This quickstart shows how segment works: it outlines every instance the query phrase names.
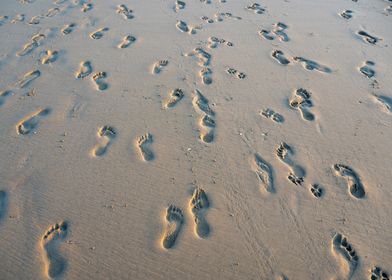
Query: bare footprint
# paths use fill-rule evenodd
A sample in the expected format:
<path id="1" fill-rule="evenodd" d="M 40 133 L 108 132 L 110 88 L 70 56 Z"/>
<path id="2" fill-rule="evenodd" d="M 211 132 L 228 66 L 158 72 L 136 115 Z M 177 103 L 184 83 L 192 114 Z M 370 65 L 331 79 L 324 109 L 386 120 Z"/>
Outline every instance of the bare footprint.
<path id="1" fill-rule="evenodd" d="M 203 112 L 208 115 L 212 115 L 211 116 L 215 115 L 215 112 L 210 108 L 208 99 L 198 90 L 197 89 L 192 93 L 194 93 L 194 97 L 192 102 L 194 107 L 196 111 L 199 111 L 199 113 Z"/>
<path id="2" fill-rule="evenodd" d="M 272 169 L 270 165 L 265 161 L 257 154 L 255 154 L 253 163 L 252 165 L 253 169 L 257 176 L 260 182 L 260 189 L 264 190 L 270 193 L 274 193 L 275 191 L 273 180 Z"/>
<path id="3" fill-rule="evenodd" d="M 167 208 L 166 215 L 165 219 L 166 217 L 167 224 L 164 231 L 162 238 L 162 244 L 163 248 L 168 249 L 172 248 L 175 244 L 176 241 L 183 224 L 184 220 L 183 214 L 181 209 L 173 205 L 171 205 Z"/>
<path id="4" fill-rule="evenodd" d="M 124 37 L 122 41 L 118 46 L 118 48 L 122 49 L 125 48 L 129 47 L 130 45 L 136 41 L 136 37 L 135 37 L 131 35 L 128 35 Z"/>
<path id="5" fill-rule="evenodd" d="M 116 11 L 118 14 L 122 15 L 123 18 L 127 20 L 135 18 L 134 17 L 133 12 L 134 11 L 130 9 L 124 4 L 120 4 L 122 5 L 118 5 Z"/>
<path id="6" fill-rule="evenodd" d="M 51 226 L 46 232 L 42 238 L 41 243 L 42 253 L 44 264 L 45 270 L 45 274 L 50 278 L 55 278 L 61 275 L 65 270 L 67 263 L 65 259 L 58 253 L 58 248 L 60 241 L 63 241 L 67 235 L 68 227 L 67 222 L 61 222 Z"/>
<path id="7" fill-rule="evenodd" d="M 76 24 L 74 23 L 70 23 L 68 24 L 67 24 L 64 26 L 63 27 L 61 30 L 61 32 L 65 35 L 67 35 L 71 33 L 72 31 L 73 33 L 73 31 L 76 26 Z"/>
<path id="8" fill-rule="evenodd" d="M 104 33 L 108 31 L 110 29 L 106 27 L 102 28 L 101 28 L 89 34 L 90 38 L 97 40 L 101 39 L 104 35 Z"/>
<path id="9" fill-rule="evenodd" d="M 100 128 L 99 129 L 97 135 L 99 137 L 100 141 L 93 149 L 91 154 L 95 157 L 100 157 L 104 155 L 107 151 L 109 147 L 112 143 L 115 138 L 117 133 L 114 127 L 108 126 L 107 125 Z"/>
<path id="10" fill-rule="evenodd" d="M 316 70 L 320 72 L 327 73 L 331 73 L 332 71 L 329 67 L 322 65 L 312 60 L 307 59 L 302 57 L 296 56 L 298 57 L 293 57 L 293 60 L 296 62 L 300 62 L 306 70 L 313 71 L 311 70 Z"/>
<path id="11" fill-rule="evenodd" d="M 202 79 L 202 83 L 206 85 L 210 85 L 212 82 L 212 71 L 211 69 L 207 67 L 204 67 L 200 70 L 199 75 Z"/>
<path id="12" fill-rule="evenodd" d="M 279 146 L 276 151 L 276 154 L 279 160 L 285 164 L 288 168 L 290 172 L 288 178 L 290 181 L 297 185 L 301 185 L 304 179 L 303 178 L 305 175 L 305 170 L 300 166 L 295 163 L 292 159 L 293 151 L 291 147 L 287 144 L 285 142 L 281 142 Z"/>
<path id="13" fill-rule="evenodd" d="M 366 77 L 370 79 L 374 77 L 375 76 L 375 72 L 372 68 L 375 64 L 374 62 L 370 61 L 366 61 L 359 69 L 360 73 L 361 73 L 366 76 Z"/>
<path id="14" fill-rule="evenodd" d="M 80 79 L 89 76 L 92 72 L 92 67 L 90 62 L 88 61 L 82 61 L 80 64 L 80 68 L 78 72 L 76 74 L 76 78 Z"/>
<path id="15" fill-rule="evenodd" d="M 210 228 L 205 218 L 205 213 L 206 211 L 209 207 L 209 202 L 204 190 L 198 187 L 194 191 L 193 195 L 189 203 L 189 208 L 194 217 L 195 225 L 195 232 L 197 236 L 201 238 L 205 238 L 209 235 L 210 231 Z"/>
<path id="16" fill-rule="evenodd" d="M 37 128 L 39 124 L 41 119 L 49 114 L 51 110 L 48 108 L 44 109 L 41 109 L 27 116 L 20 121 L 16 126 L 16 130 L 17 134 L 22 135 L 26 135 L 32 133 Z"/>
<path id="17" fill-rule="evenodd" d="M 167 60 L 159 60 L 158 62 L 154 63 L 152 70 L 152 74 L 159 74 L 162 70 L 164 68 L 169 64 L 169 61 Z"/>
<path id="18" fill-rule="evenodd" d="M 353 197 L 360 199 L 365 197 L 365 189 L 359 177 L 355 171 L 350 167 L 342 164 L 335 164 L 333 167 L 337 176 L 344 177 L 347 181 L 349 192 Z"/>
<path id="19" fill-rule="evenodd" d="M 285 56 L 283 52 L 284 51 L 278 50 L 274 50 L 272 53 L 272 57 L 277 61 L 278 61 L 279 64 L 284 65 L 288 65 L 290 62 Z"/>
<path id="20" fill-rule="evenodd" d="M 91 3 L 83 3 L 81 10 L 82 12 L 86 12 L 92 9 L 93 8 L 93 4 Z"/>
<path id="21" fill-rule="evenodd" d="M 40 46 L 42 42 L 46 37 L 45 35 L 39 33 L 39 34 L 34 35 L 27 44 L 25 44 L 21 50 L 16 53 L 17 56 L 24 56 L 30 53 L 35 50 L 38 46 Z"/>
<path id="22" fill-rule="evenodd" d="M 137 146 L 140 153 L 141 157 L 144 161 L 150 161 L 154 159 L 154 155 L 149 146 L 152 144 L 153 140 L 153 138 L 151 134 L 150 133 L 146 133 L 146 134 L 142 136 L 137 139 Z"/>
<path id="23" fill-rule="evenodd" d="M 310 112 L 309 108 L 313 107 L 313 103 L 311 99 L 311 97 L 312 93 L 306 89 L 300 88 L 295 91 L 293 96 L 290 98 L 289 103 L 290 107 L 293 109 L 300 111 L 302 118 L 303 119 L 307 121 L 314 121 L 316 118 L 314 114 Z"/>
<path id="24" fill-rule="evenodd" d="M 362 30 L 361 30 L 356 33 L 360 36 L 361 36 L 361 37 L 364 41 L 369 43 L 373 45 L 377 43 L 377 42 L 382 39 L 380 39 L 374 36 L 373 36 L 366 32 Z"/>
<path id="25" fill-rule="evenodd" d="M 191 30 L 188 28 L 188 24 L 187 26 L 186 22 L 179 20 L 178 20 L 176 24 L 176 26 L 180 31 L 184 32 L 188 32 Z"/>
<path id="26" fill-rule="evenodd" d="M 184 96 L 184 93 L 182 89 L 176 88 L 170 92 L 170 96 L 168 100 L 166 101 L 164 106 L 167 108 L 171 108 L 175 106 Z"/>
<path id="27" fill-rule="evenodd" d="M 175 11 L 178 12 L 180 10 L 185 8 L 186 4 L 185 2 L 180 0 L 176 0 L 175 3 Z"/>
<path id="28" fill-rule="evenodd" d="M 350 243 L 348 243 L 347 238 L 338 232 L 332 239 L 332 251 L 337 258 L 341 258 L 339 262 L 343 271 L 347 275 L 347 279 L 351 279 L 356 270 L 357 266 L 358 266 L 359 258 L 355 251 Z"/>
<path id="29" fill-rule="evenodd" d="M 105 72 L 96 72 L 92 77 L 92 79 L 94 82 L 96 86 L 97 90 L 98 90 L 102 91 L 107 89 L 109 86 L 106 82 L 102 81 L 107 77 L 107 73 Z"/>
<path id="30" fill-rule="evenodd" d="M 39 77 L 40 77 L 41 73 L 39 70 L 33 70 L 25 74 L 23 78 L 18 81 L 17 83 L 20 88 L 24 88 L 30 84 L 33 81 Z"/>
<path id="31" fill-rule="evenodd" d="M 346 10 L 342 11 L 339 15 L 343 18 L 347 20 L 351 19 L 353 17 L 353 13 L 355 13 L 351 10 Z"/>
<path id="32" fill-rule="evenodd" d="M 41 59 L 41 63 L 44 64 L 48 64 L 53 62 L 57 60 L 58 54 L 58 52 L 56 51 L 49 50 L 45 51 L 44 55 Z"/>

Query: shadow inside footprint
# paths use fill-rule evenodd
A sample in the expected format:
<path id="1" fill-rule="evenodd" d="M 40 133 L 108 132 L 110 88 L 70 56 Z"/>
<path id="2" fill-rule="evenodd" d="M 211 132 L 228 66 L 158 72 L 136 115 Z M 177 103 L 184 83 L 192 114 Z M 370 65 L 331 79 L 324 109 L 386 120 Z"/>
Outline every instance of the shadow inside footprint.
<path id="1" fill-rule="evenodd" d="M 210 228 L 205 218 L 205 213 L 208 208 L 209 208 L 209 202 L 206 194 L 204 190 L 200 188 L 196 188 L 190 201 L 190 209 L 194 217 L 195 225 L 195 232 L 199 238 L 207 238 L 210 232 Z"/>

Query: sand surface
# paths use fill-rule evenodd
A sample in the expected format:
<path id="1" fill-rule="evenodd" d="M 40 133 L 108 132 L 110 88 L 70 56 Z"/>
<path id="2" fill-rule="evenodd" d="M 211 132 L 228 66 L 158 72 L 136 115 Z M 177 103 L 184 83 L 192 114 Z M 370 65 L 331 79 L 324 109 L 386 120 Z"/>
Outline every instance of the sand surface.
<path id="1" fill-rule="evenodd" d="M 266 0 L 256 3 L 239 0 L 134 0 L 130 1 L 46 0 L 2 0 L 0 8 L 0 279 L 374 279 L 391 279 L 392 267 L 392 74 L 392 2 L 381 0 Z"/>

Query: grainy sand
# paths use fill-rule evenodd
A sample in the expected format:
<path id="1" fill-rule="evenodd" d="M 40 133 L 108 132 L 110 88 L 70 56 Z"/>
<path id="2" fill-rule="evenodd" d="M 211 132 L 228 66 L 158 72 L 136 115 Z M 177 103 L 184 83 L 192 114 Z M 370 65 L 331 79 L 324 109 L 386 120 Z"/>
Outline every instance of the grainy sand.
<path id="1" fill-rule="evenodd" d="M 266 0 L 256 3 L 239 0 L 134 0 L 130 1 L 48 0 L 2 0 L 0 8 L 0 279 L 303 279 L 391 279 L 392 267 L 392 128 L 392 0 Z"/>

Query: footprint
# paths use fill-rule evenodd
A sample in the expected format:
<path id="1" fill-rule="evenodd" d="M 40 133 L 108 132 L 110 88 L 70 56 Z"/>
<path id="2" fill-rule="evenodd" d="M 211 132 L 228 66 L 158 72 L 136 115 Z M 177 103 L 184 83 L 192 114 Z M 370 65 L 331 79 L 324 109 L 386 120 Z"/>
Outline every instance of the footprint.
<path id="1" fill-rule="evenodd" d="M 71 33 L 72 31 L 73 33 L 73 31 L 76 26 L 76 24 L 74 23 L 68 23 L 70 24 L 66 24 L 61 30 L 61 32 L 65 35 L 67 35 Z"/>
<path id="2" fill-rule="evenodd" d="M 385 112 L 390 113 L 392 113 L 392 98 L 384 95 L 380 95 L 374 94 L 374 97 L 383 108 Z"/>
<path id="3" fill-rule="evenodd" d="M 338 258 L 338 256 L 347 263 L 348 267 L 348 270 L 342 267 L 342 268 L 347 275 L 347 279 L 351 279 L 356 270 L 357 267 L 359 262 L 359 258 L 355 251 L 350 243 L 348 243 L 347 238 L 338 232 L 332 239 L 332 251 Z"/>
<path id="4" fill-rule="evenodd" d="M 59 13 L 60 11 L 60 9 L 58 8 L 52 8 L 50 9 L 49 9 L 45 16 L 48 17 L 53 17 Z"/>
<path id="5" fill-rule="evenodd" d="M 39 77 L 40 77 L 41 73 L 39 70 L 33 70 L 25 74 L 23 78 L 18 81 L 17 83 L 20 88 L 24 88 L 30 84 L 33 81 Z"/>
<path id="6" fill-rule="evenodd" d="M 2 190 L 0 190 L 0 223 L 5 214 L 7 206 L 7 192 Z"/>
<path id="7" fill-rule="evenodd" d="M 253 169 L 257 176 L 260 182 L 260 189 L 263 189 L 270 193 L 274 193 L 275 191 L 273 180 L 272 169 L 270 165 L 265 161 L 257 154 L 255 154 L 253 165 Z"/>
<path id="8" fill-rule="evenodd" d="M 325 73 L 331 73 L 332 71 L 329 67 L 322 65 L 312 60 L 307 59 L 302 57 L 293 57 L 294 61 L 299 62 L 302 64 L 304 68 L 310 71 L 315 70 Z"/>
<path id="9" fill-rule="evenodd" d="M 215 115 L 215 113 L 209 106 L 209 102 L 207 98 L 198 90 L 196 90 L 198 89 L 194 90 L 194 97 L 192 102 L 194 107 L 196 111 L 199 111 L 199 113 L 203 112 L 208 115 L 213 116 Z"/>
<path id="10" fill-rule="evenodd" d="M 250 11 L 252 11 L 257 14 L 264 14 L 266 10 L 265 8 L 261 7 L 261 5 L 257 3 L 253 3 L 253 4 L 247 6 L 246 9 Z"/>
<path id="11" fill-rule="evenodd" d="M 320 198 L 323 194 L 323 189 L 318 185 L 320 184 L 313 184 L 310 186 L 310 190 L 312 194 L 315 198 Z"/>
<path id="12" fill-rule="evenodd" d="M 8 90 L 7 90 L 0 92 L 0 106 L 2 106 L 5 102 L 7 98 L 11 95 L 12 95 L 12 91 Z"/>
<path id="13" fill-rule="evenodd" d="M 16 126 L 16 128 L 17 134 L 21 135 L 25 135 L 29 134 L 34 131 L 37 127 L 39 123 L 41 118 L 45 117 L 52 111 L 48 108 L 44 109 L 41 109 L 29 115 L 21 120 Z"/>
<path id="14" fill-rule="evenodd" d="M 211 74 L 212 76 L 212 71 L 211 69 L 207 67 L 203 67 L 200 71 L 199 74 L 202 80 L 202 83 L 206 85 L 210 85 L 212 83 L 212 79 Z"/>
<path id="15" fill-rule="evenodd" d="M 134 10 L 128 9 L 128 7 L 126 5 L 122 4 L 120 5 L 118 5 L 117 8 L 116 12 L 119 14 L 121 14 L 123 18 L 127 20 L 132 19 L 134 18 L 133 11 Z"/>
<path id="16" fill-rule="evenodd" d="M 281 22 L 279 22 L 274 25 L 275 27 L 272 31 L 279 39 L 280 41 L 287 42 L 290 40 L 286 32 L 285 31 L 288 27 L 289 26 Z"/>
<path id="17" fill-rule="evenodd" d="M 294 94 L 289 101 L 289 104 L 292 109 L 299 110 L 303 119 L 307 121 L 314 121 L 315 119 L 315 115 L 308 110 L 308 108 L 313 107 L 313 103 L 311 100 L 311 92 L 305 89 L 301 88 L 300 88 L 296 90 Z"/>
<path id="18" fill-rule="evenodd" d="M 192 29 L 188 27 L 187 23 L 181 20 L 177 20 L 176 26 L 178 30 L 179 29 L 181 32 L 188 33 L 192 33 Z"/>
<path id="19" fill-rule="evenodd" d="M 199 138 L 205 143 L 210 143 L 214 140 L 215 128 L 216 124 L 214 118 L 215 113 L 211 110 L 208 104 L 208 100 L 202 95 L 200 91 L 196 90 L 194 92 L 194 97 L 192 102 L 194 107 L 197 112 L 201 114 L 201 117 L 199 122 L 200 130 L 200 134 Z"/>
<path id="20" fill-rule="evenodd" d="M 80 79 L 84 78 L 88 76 L 92 73 L 92 67 L 90 62 L 88 61 L 82 61 L 80 64 L 80 69 L 76 74 L 76 78 Z"/>
<path id="21" fill-rule="evenodd" d="M 171 91 L 169 99 L 165 102 L 165 107 L 168 108 L 174 107 L 184 96 L 184 93 L 182 89 L 177 88 Z"/>
<path id="22" fill-rule="evenodd" d="M 100 139 L 100 143 L 95 146 L 92 151 L 92 155 L 95 157 L 99 157 L 104 155 L 107 151 L 109 147 L 112 143 L 115 138 L 117 133 L 114 127 L 106 125 L 100 128 L 99 129 L 97 135 Z"/>
<path id="23" fill-rule="evenodd" d="M 96 72 L 92 77 L 92 79 L 96 85 L 97 90 L 98 90 L 102 91 L 107 89 L 109 85 L 105 82 L 102 80 L 105 79 L 107 77 L 107 73 L 105 72 Z"/>
<path id="24" fill-rule="evenodd" d="M 205 238 L 209 235 L 210 231 L 210 228 L 205 218 L 206 211 L 209 207 L 209 202 L 206 194 L 204 190 L 198 187 L 197 187 L 194 191 L 193 195 L 189 203 L 189 206 L 190 210 L 194 217 L 195 225 L 195 232 L 197 236 L 201 238 Z"/>
<path id="25" fill-rule="evenodd" d="M 97 40 L 102 38 L 105 35 L 103 34 L 109 30 L 109 28 L 105 27 L 103 28 L 101 28 L 91 33 L 90 34 L 89 36 L 93 39 Z"/>
<path id="26" fill-rule="evenodd" d="M 278 123 L 283 123 L 284 121 L 284 117 L 280 114 L 271 109 L 268 108 L 261 111 L 260 110 L 260 115 L 268 119 L 272 119 L 274 121 Z"/>
<path id="27" fill-rule="evenodd" d="M 371 61 L 366 61 L 363 66 L 359 68 L 359 71 L 369 79 L 374 77 L 375 76 L 375 72 L 371 67 L 375 65 L 375 63 Z"/>
<path id="28" fill-rule="evenodd" d="M 184 220 L 183 214 L 181 209 L 173 205 L 170 205 L 167 209 L 166 217 L 167 224 L 163 234 L 162 240 L 162 244 L 163 248 L 168 249 L 172 248 L 175 244 L 176 240 L 177 239 L 183 224 Z"/>
<path id="29" fill-rule="evenodd" d="M 347 20 L 352 18 L 353 11 L 351 10 L 346 10 L 342 12 L 339 14 L 339 15 L 345 19 L 347 19 Z"/>
<path id="30" fill-rule="evenodd" d="M 146 134 L 142 136 L 137 139 L 137 146 L 139 150 L 141 156 L 144 161 L 150 161 L 154 159 L 154 155 L 149 146 L 152 144 L 153 140 L 152 136 L 150 133 L 146 133 Z"/>
<path id="31" fill-rule="evenodd" d="M 43 17 L 43 15 L 36 15 L 38 16 L 33 16 L 28 23 L 28 24 L 32 25 L 36 25 L 40 23 L 40 21 Z"/>
<path id="32" fill-rule="evenodd" d="M 58 56 L 58 52 L 56 51 L 48 50 L 46 51 L 45 51 L 44 55 L 41 59 L 41 63 L 44 64 L 52 63 L 52 62 L 56 61 L 56 60 Z"/>
<path id="33" fill-rule="evenodd" d="M 278 61 L 281 65 L 288 65 L 290 62 L 285 56 L 283 52 L 280 50 L 274 50 L 272 53 L 272 57 Z"/>
<path id="34" fill-rule="evenodd" d="M 30 40 L 30 42 L 24 45 L 22 49 L 15 54 L 18 56 L 24 56 L 30 53 L 37 48 L 46 37 L 45 35 L 39 33 L 39 34 L 34 35 Z"/>
<path id="35" fill-rule="evenodd" d="M 258 32 L 260 36 L 264 38 L 265 39 L 270 40 L 274 40 L 274 36 L 273 36 L 271 31 L 264 29 L 263 29 Z"/>
<path id="36" fill-rule="evenodd" d="M 58 251 L 59 241 L 64 240 L 67 235 L 68 228 L 68 224 L 65 222 L 61 222 L 51 226 L 44 235 L 41 241 L 41 245 L 43 252 L 42 251 L 44 261 L 45 271 L 46 275 L 50 278 L 55 278 L 61 275 L 65 270 L 67 263 L 65 259 L 56 251 Z"/>
<path id="37" fill-rule="evenodd" d="M 276 151 L 276 154 L 278 158 L 282 162 L 288 167 L 290 172 L 288 178 L 290 181 L 297 185 L 301 185 L 304 180 L 303 178 L 305 175 L 305 170 L 300 166 L 295 163 L 291 158 L 294 153 L 292 149 L 289 145 L 282 141 Z"/>
<path id="38" fill-rule="evenodd" d="M 197 47 L 189 54 L 186 55 L 189 56 L 196 56 L 199 60 L 199 64 L 201 67 L 205 67 L 209 66 L 212 57 L 211 54 L 206 51 L 202 48 L 201 47 Z"/>
<path id="39" fill-rule="evenodd" d="M 382 40 L 378 38 L 374 36 L 373 36 L 366 32 L 362 30 L 361 30 L 356 34 L 360 35 L 363 40 L 369 43 L 374 45 L 375 44 L 380 40 Z"/>
<path id="40" fill-rule="evenodd" d="M 186 4 L 185 2 L 178 0 L 176 0 L 175 5 L 175 11 L 178 12 L 180 10 L 185 8 Z"/>
<path id="41" fill-rule="evenodd" d="M 93 8 L 93 4 L 91 3 L 83 3 L 81 10 L 82 12 L 86 12 L 92 9 Z"/>
<path id="42" fill-rule="evenodd" d="M 155 74 L 159 74 L 162 70 L 164 68 L 169 64 L 169 61 L 167 60 L 160 60 L 153 65 L 152 73 Z"/>
<path id="43" fill-rule="evenodd" d="M 370 280 L 390 280 L 390 276 L 389 276 L 388 272 L 385 271 L 380 268 L 381 267 L 375 266 L 370 270 L 371 276 L 370 275 Z"/>
<path id="44" fill-rule="evenodd" d="M 358 199 L 364 198 L 365 196 L 365 190 L 363 185 L 359 177 L 355 171 L 350 167 L 342 164 L 335 164 L 333 167 L 337 176 L 344 177 L 347 181 L 348 186 L 350 194 L 354 197 Z"/>
<path id="45" fill-rule="evenodd" d="M 11 23 L 23 22 L 25 19 L 25 14 L 17 14 L 11 21 Z"/>
<path id="46" fill-rule="evenodd" d="M 118 48 L 122 48 L 121 49 L 129 47 L 130 45 L 136 41 L 136 38 L 135 37 L 131 35 L 128 35 L 124 37 L 122 42 L 118 45 Z"/>

